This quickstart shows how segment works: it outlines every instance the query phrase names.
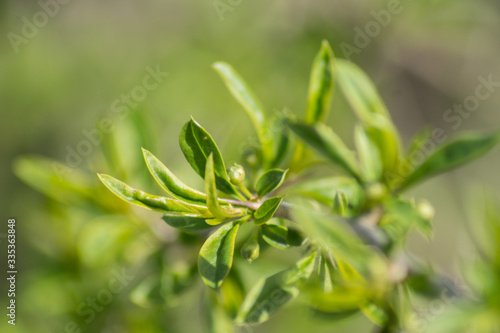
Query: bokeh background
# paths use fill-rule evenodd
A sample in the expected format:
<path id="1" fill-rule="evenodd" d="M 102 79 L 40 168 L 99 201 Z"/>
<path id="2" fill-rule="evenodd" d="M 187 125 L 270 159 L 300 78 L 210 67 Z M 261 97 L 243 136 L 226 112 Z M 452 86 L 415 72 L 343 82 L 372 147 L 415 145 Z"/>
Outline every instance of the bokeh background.
<path id="1" fill-rule="evenodd" d="M 1 304 L 6 306 L 5 274 L 7 218 L 17 219 L 18 268 L 16 328 L 8 327 L 4 313 L 0 325 L 1 332 L 77 332 L 70 322 L 83 332 L 205 332 L 198 297 L 204 292 L 200 285 L 167 302 L 142 299 L 140 293 L 129 295 L 146 280 L 158 277 L 158 256 L 169 247 L 171 229 L 163 225 L 158 215 L 136 210 L 116 201 L 98 182 L 95 171 L 112 174 L 138 186 L 159 194 L 142 162 L 140 146 L 148 148 L 191 185 L 198 186 L 202 183 L 188 167 L 176 142 L 181 128 L 191 115 L 213 134 L 228 162 L 238 161 L 242 143 L 252 139 L 253 134 L 246 117 L 210 66 L 219 59 L 231 63 L 257 92 L 270 114 L 286 108 L 300 116 L 304 114 L 310 67 L 322 39 L 329 40 L 337 57 L 347 57 L 341 45 L 356 45 L 357 29 L 365 30 L 366 25 L 375 20 L 372 12 L 387 9 L 394 1 L 365 0 L 187 1 L 158 0 L 140 1 L 127 0 L 15 1 L 1 0 L 0 5 L 0 213 Z M 446 111 L 475 93 L 482 77 L 500 81 L 500 2 L 493 0 L 416 0 L 399 2 L 400 13 L 391 16 L 389 22 L 350 57 L 375 81 L 406 143 L 421 127 L 443 128 L 450 137 L 458 131 L 499 129 L 500 86 L 472 112 L 464 115 L 456 129 L 445 117 Z M 496 150 L 480 160 L 416 188 L 413 195 L 426 198 L 436 207 L 435 234 L 431 243 L 420 237 L 411 238 L 412 249 L 445 272 L 457 274 L 460 262 L 473 253 L 467 229 L 476 222 L 468 218 L 470 188 L 485 185 L 498 192 L 500 185 L 500 150 Z M 297 302 L 253 332 L 333 332 L 328 319 L 315 315 Z M 114 275 L 125 271 L 131 278 L 121 292 L 113 293 L 110 303 L 92 315 L 79 306 L 107 287 Z M 148 90 L 146 98 L 115 113 L 113 107 L 126 105 L 120 99 L 142 84 L 149 68 L 169 73 L 155 89 Z M 334 101 L 328 122 L 350 143 L 353 117 L 339 95 Z M 97 129 L 102 119 L 110 119 L 113 128 L 77 162 L 68 157 L 68 151 L 84 147 L 85 134 Z M 339 332 L 362 331 L 371 325 L 360 317 L 334 326 Z M 184 258 L 173 248 L 167 259 L 183 272 Z M 256 269 L 274 272 L 280 267 L 255 264 Z M 67 170 L 52 161 L 72 164 Z M 45 20 L 41 10 L 53 13 Z"/>

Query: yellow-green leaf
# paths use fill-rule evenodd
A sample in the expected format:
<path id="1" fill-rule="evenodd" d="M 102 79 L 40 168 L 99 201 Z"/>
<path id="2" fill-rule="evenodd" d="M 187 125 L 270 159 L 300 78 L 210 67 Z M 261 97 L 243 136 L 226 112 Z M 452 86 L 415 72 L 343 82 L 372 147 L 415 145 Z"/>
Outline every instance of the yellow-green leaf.
<path id="1" fill-rule="evenodd" d="M 234 217 L 242 212 L 229 206 L 224 207 L 224 208 L 220 206 L 218 199 L 214 169 L 214 163 L 213 156 L 211 153 L 208 158 L 205 170 L 205 189 L 207 197 L 207 203 L 208 209 L 217 219 L 222 219 Z M 220 220 L 219 224 L 223 222 L 223 220 Z"/>
<path id="2" fill-rule="evenodd" d="M 333 52 L 330 46 L 325 39 L 322 43 L 321 48 L 314 60 L 310 78 L 307 109 L 305 119 L 306 123 L 310 124 L 314 124 L 318 122 L 323 122 L 327 119 L 329 105 L 332 94 L 332 88 L 334 83 L 333 76 L 333 68 L 332 64 L 333 58 Z"/>
<path id="3" fill-rule="evenodd" d="M 181 200 L 187 200 L 202 203 L 206 203 L 206 195 L 186 185 L 177 178 L 163 163 L 150 152 L 143 148 L 142 151 L 147 165 L 150 172 L 161 187 L 169 194 Z"/>
<path id="4" fill-rule="evenodd" d="M 335 133 L 326 125 L 319 123 L 313 126 L 301 123 L 289 123 L 290 128 L 305 142 L 329 160 L 341 167 L 357 180 L 361 180 L 358 164 L 353 153 Z"/>
<path id="5" fill-rule="evenodd" d="M 108 189 L 121 199 L 133 204 L 143 207 L 158 211 L 165 212 L 190 213 L 193 214 L 193 210 L 188 206 L 177 200 L 149 194 L 143 191 L 135 189 L 124 183 L 108 175 L 98 174 L 99 178 Z"/>
<path id="6" fill-rule="evenodd" d="M 266 123 L 265 114 L 261 103 L 247 84 L 235 69 L 230 65 L 224 62 L 218 62 L 213 65 L 214 68 L 220 76 L 231 93 L 244 109 L 251 120 L 256 132 L 265 157 L 267 161 L 271 161 L 272 147 L 266 137 Z"/>

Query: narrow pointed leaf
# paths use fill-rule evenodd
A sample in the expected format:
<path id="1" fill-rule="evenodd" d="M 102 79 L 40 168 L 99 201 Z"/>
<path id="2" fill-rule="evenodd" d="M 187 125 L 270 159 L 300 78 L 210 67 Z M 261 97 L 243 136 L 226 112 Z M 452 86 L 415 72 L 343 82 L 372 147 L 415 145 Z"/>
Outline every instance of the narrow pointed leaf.
<path id="1" fill-rule="evenodd" d="M 238 209 L 234 209 L 229 206 L 222 208 L 219 203 L 218 198 L 215 180 L 214 165 L 213 155 L 211 153 L 207 161 L 205 172 L 205 189 L 207 197 L 207 202 L 208 210 L 218 219 L 222 219 L 234 217 L 241 213 Z M 222 223 L 224 220 L 219 220 L 217 224 Z"/>
<path id="2" fill-rule="evenodd" d="M 365 126 L 368 134 L 377 145 L 384 166 L 384 170 L 393 170 L 398 162 L 398 158 L 400 143 L 399 135 L 393 124 L 388 111 L 380 96 L 375 86 L 367 75 L 358 67 L 352 63 L 344 60 L 336 59 L 335 66 L 339 87 L 346 99 L 357 116 L 361 120 Z"/>
<path id="3" fill-rule="evenodd" d="M 355 142 L 359 157 L 363 176 L 364 180 L 368 182 L 374 182 L 380 180 L 382 177 L 383 169 L 383 165 L 377 145 L 367 133 L 364 127 L 360 125 L 358 125 L 355 130 Z"/>
<path id="4" fill-rule="evenodd" d="M 265 223 L 271 219 L 283 200 L 283 197 L 274 197 L 269 199 L 268 199 L 262 203 L 260 207 L 255 211 L 254 216 L 254 222 L 256 225 L 260 225 Z"/>
<path id="5" fill-rule="evenodd" d="M 222 226 L 207 239 L 200 251 L 198 259 L 198 269 L 204 283 L 210 288 L 217 289 L 222 285 L 223 281 L 228 274 L 232 265 L 236 235 L 239 228 L 239 221 L 235 221 Z"/>
<path id="6" fill-rule="evenodd" d="M 313 253 L 297 262 L 293 267 L 261 280 L 248 292 L 239 310 L 236 320 L 236 324 L 241 325 L 248 325 L 261 323 L 265 321 L 287 303 L 296 298 L 300 291 L 301 284 L 307 280 L 313 272 L 316 252 Z"/>
<path id="7" fill-rule="evenodd" d="M 337 59 L 335 63 L 336 70 L 339 86 L 353 110 L 360 120 L 369 123 L 374 113 L 389 117 L 389 113 L 375 86 L 369 77 L 357 66 L 353 63 L 342 59 Z"/>
<path id="8" fill-rule="evenodd" d="M 333 57 L 333 53 L 330 46 L 327 41 L 323 41 L 319 52 L 316 56 L 314 60 L 310 78 L 308 102 L 305 119 L 306 123 L 310 124 L 314 124 L 318 122 L 324 122 L 327 118 L 329 106 L 332 94 L 332 88 L 334 83 L 333 76 L 333 69 L 332 65 Z"/>
<path id="9" fill-rule="evenodd" d="M 265 173 L 258 181 L 256 187 L 257 192 L 259 199 L 275 190 L 282 185 L 286 176 L 287 170 L 273 169 Z"/>
<path id="10" fill-rule="evenodd" d="M 329 160 L 343 168 L 347 172 L 354 177 L 359 180 L 361 179 L 357 162 L 352 151 L 348 149 L 342 141 L 330 128 L 323 124 L 317 124 L 314 126 L 307 125 L 302 123 L 289 123 L 290 128 L 305 142 Z"/>
<path id="11" fill-rule="evenodd" d="M 146 163 L 150 172 L 161 187 L 172 196 L 182 200 L 192 201 L 202 203 L 206 203 L 206 195 L 186 185 L 177 178 L 162 162 L 146 149 L 142 149 Z"/>
<path id="12" fill-rule="evenodd" d="M 274 152 L 274 158 L 271 164 L 271 168 L 277 168 L 282 163 L 286 156 L 290 148 L 290 135 L 288 127 L 284 126 L 283 125 L 283 129 L 275 134 L 274 142 L 276 142 Z M 285 120 L 280 120 L 283 122 Z"/>
<path id="13" fill-rule="evenodd" d="M 330 266 L 328 262 L 324 257 L 325 256 L 321 256 L 319 264 L 319 280 L 321 289 L 324 293 L 328 293 L 332 292 L 332 287 L 333 289 L 332 282 L 333 284 L 332 279 L 330 268 Z"/>
<path id="14" fill-rule="evenodd" d="M 261 144 L 265 142 L 265 117 L 262 105 L 253 92 L 242 78 L 231 65 L 223 62 L 218 62 L 213 65 L 213 67 L 221 77 L 231 93 L 243 107 L 251 120 L 258 135 Z"/>
<path id="15" fill-rule="evenodd" d="M 186 205 L 177 200 L 167 198 L 149 194 L 143 191 L 135 189 L 124 183 L 108 175 L 98 174 L 99 178 L 108 189 L 121 199 L 136 205 L 154 210 L 164 212 L 193 213 L 193 211 Z"/>
<path id="16" fill-rule="evenodd" d="M 91 177 L 77 169 L 69 167 L 60 162 L 43 157 L 34 155 L 28 155 L 16 158 L 13 164 L 13 170 L 17 177 L 31 187 L 56 200 L 66 203 L 74 204 L 92 200 L 94 196 L 92 181 Z"/>
<path id="17" fill-rule="evenodd" d="M 500 142 L 500 133 L 494 133 L 492 134 L 466 134 L 461 136 L 450 142 L 445 144 L 439 148 L 433 153 L 406 178 L 401 182 L 400 189 L 405 189 L 425 179 L 461 166 L 478 158 L 488 152 Z"/>
<path id="18" fill-rule="evenodd" d="M 214 140 L 207 131 L 192 119 L 183 127 L 180 136 L 180 145 L 185 157 L 195 171 L 203 178 L 205 177 L 205 168 L 209 154 L 213 154 L 214 164 L 214 169 L 216 176 L 217 188 L 226 193 L 231 194 L 237 194 L 238 192 L 230 182 L 222 156 Z"/>
<path id="19" fill-rule="evenodd" d="M 162 218 L 166 223 L 172 227 L 180 230 L 189 231 L 196 231 L 208 229 L 214 227 L 206 223 L 205 218 L 201 217 L 178 216 L 174 215 L 169 215 L 165 214 Z"/>
<path id="20" fill-rule="evenodd" d="M 346 194 L 349 204 L 356 207 L 361 206 L 365 199 L 365 195 L 363 189 L 357 181 L 349 177 L 330 177 L 328 178 L 323 178 L 307 180 L 287 189 L 287 194 L 298 194 L 312 198 L 325 205 L 330 206 L 334 200 L 338 191 L 341 191 Z"/>

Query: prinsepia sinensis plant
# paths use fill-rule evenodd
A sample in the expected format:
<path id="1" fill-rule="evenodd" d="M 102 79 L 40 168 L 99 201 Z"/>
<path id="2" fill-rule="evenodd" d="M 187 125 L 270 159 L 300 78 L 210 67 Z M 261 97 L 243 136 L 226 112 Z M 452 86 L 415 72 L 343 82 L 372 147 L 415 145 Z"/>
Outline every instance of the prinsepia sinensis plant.
<path id="1" fill-rule="evenodd" d="M 185 234 L 195 234 L 204 239 L 197 260 L 197 269 L 205 285 L 213 291 L 206 293 L 207 325 L 212 333 L 232 331 L 234 325 L 255 325 L 268 320 L 276 312 L 297 297 L 317 311 L 333 314 L 338 319 L 362 313 L 379 327 L 380 332 L 413 331 L 411 296 L 418 295 L 434 299 L 444 291 L 456 295 L 464 293 L 452 280 L 440 275 L 406 251 L 407 236 L 414 228 L 427 237 L 432 235 L 433 207 L 425 200 L 404 197 L 405 191 L 421 181 L 464 164 L 486 153 L 500 141 L 500 134 L 463 134 L 430 150 L 427 145 L 436 141 L 440 133 L 425 130 L 415 138 L 407 150 L 402 146 L 399 134 L 375 86 L 363 72 L 351 62 L 335 58 L 327 42 L 323 42 L 312 67 L 306 112 L 302 119 L 286 113 L 279 121 L 284 126 L 272 126 L 261 103 L 238 73 L 228 64 L 220 62 L 213 66 L 229 90 L 249 116 L 260 145 L 244 152 L 241 164 L 227 165 L 217 145 L 208 131 L 192 118 L 186 123 L 180 132 L 180 147 L 188 163 L 204 181 L 204 191 L 195 190 L 180 180 L 150 151 L 143 149 L 145 162 L 150 172 L 167 196 L 153 195 L 132 187 L 108 175 L 99 174 L 99 178 L 110 191 L 127 202 L 160 212 L 165 223 Z M 290 267 L 256 281 L 250 288 L 242 283 L 232 261 L 240 255 L 251 265 L 271 247 L 301 255 Z M 357 118 L 357 123 L 353 131 L 355 150 L 348 147 L 336 133 L 325 124 L 335 86 L 337 86 Z M 495 315 L 499 318 L 498 301 L 491 300 L 492 294 L 499 296 L 498 223 L 496 223 L 496 255 L 492 259 L 498 267 L 484 274 L 497 275 L 497 286 L 483 297 L 497 304 Z M 325 164 L 331 164 L 331 176 L 312 180 L 308 171 Z"/>

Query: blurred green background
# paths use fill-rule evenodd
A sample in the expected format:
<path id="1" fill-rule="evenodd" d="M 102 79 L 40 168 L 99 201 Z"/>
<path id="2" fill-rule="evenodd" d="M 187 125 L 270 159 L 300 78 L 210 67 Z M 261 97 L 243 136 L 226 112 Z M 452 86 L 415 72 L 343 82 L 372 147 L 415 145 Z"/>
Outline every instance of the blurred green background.
<path id="1" fill-rule="evenodd" d="M 1 268 L 5 267 L 7 218 L 17 219 L 18 268 L 17 325 L 9 328 L 2 313 L 1 332 L 72 332 L 71 321 L 83 332 L 204 332 L 204 326 L 199 309 L 200 283 L 171 304 L 144 304 L 128 295 L 148 277 L 157 277 L 157 256 L 168 249 L 170 261 L 182 267 L 186 254 L 171 246 L 171 232 L 157 214 L 136 210 L 117 201 L 98 182 L 95 171 L 112 174 L 136 186 L 158 193 L 143 163 L 140 147 L 148 148 L 182 179 L 196 187 L 202 183 L 183 159 L 177 141 L 181 126 L 192 116 L 213 134 L 228 162 L 237 161 L 243 142 L 251 141 L 254 135 L 244 114 L 210 66 L 221 59 L 232 64 L 260 96 L 270 114 L 286 108 L 302 117 L 305 109 L 310 66 L 323 38 L 330 42 L 337 57 L 345 58 L 345 43 L 359 48 L 350 58 L 374 79 L 406 143 L 421 127 L 442 128 L 451 136 L 458 131 L 499 129 L 500 86 L 473 111 L 452 122 L 445 116 L 450 108 L 474 95 L 482 76 L 500 82 L 500 5 L 499 1 L 401 0 L 398 12 L 364 40 L 365 45 L 356 44 L 356 36 L 375 20 L 375 14 L 394 5 L 394 1 L 363 0 L 215 1 L 126 0 L 4 1 L 0 2 L 0 156 Z M 500 187 L 500 153 L 498 149 L 475 163 L 426 183 L 412 192 L 417 196 L 427 198 L 436 206 L 435 235 L 431 243 L 417 236 L 411 242 L 413 250 L 450 274 L 459 272 L 458 263 L 472 253 L 467 227 L 467 198 L 470 187 L 485 184 L 497 191 Z M 271 321 L 252 330 L 256 332 L 332 332 L 328 318 L 318 317 L 296 302 Z M 112 301 L 92 316 L 78 312 L 79 305 L 107 288 L 115 273 L 124 271 L 132 277 L 123 291 L 112 294 Z M 329 122 L 349 143 L 354 119 L 339 96 L 333 103 Z M 169 75 L 132 107 L 125 107 L 122 96 L 140 90 L 149 69 L 159 69 Z M 26 154 L 75 164 L 66 173 L 47 176 L 46 172 L 56 170 L 50 159 L 43 169 Z M 113 129 L 95 144 L 83 144 L 103 119 L 109 119 Z M 335 326 L 338 332 L 365 331 L 370 324 L 358 317 Z M 69 150 L 87 149 L 79 162 L 67 158 Z M 6 305 L 5 269 L 1 269 L 1 304 Z M 258 268 L 271 273 L 279 268 L 262 264 Z M 39 185 L 38 192 L 25 183 Z M 58 175 L 72 183 L 59 180 Z"/>

